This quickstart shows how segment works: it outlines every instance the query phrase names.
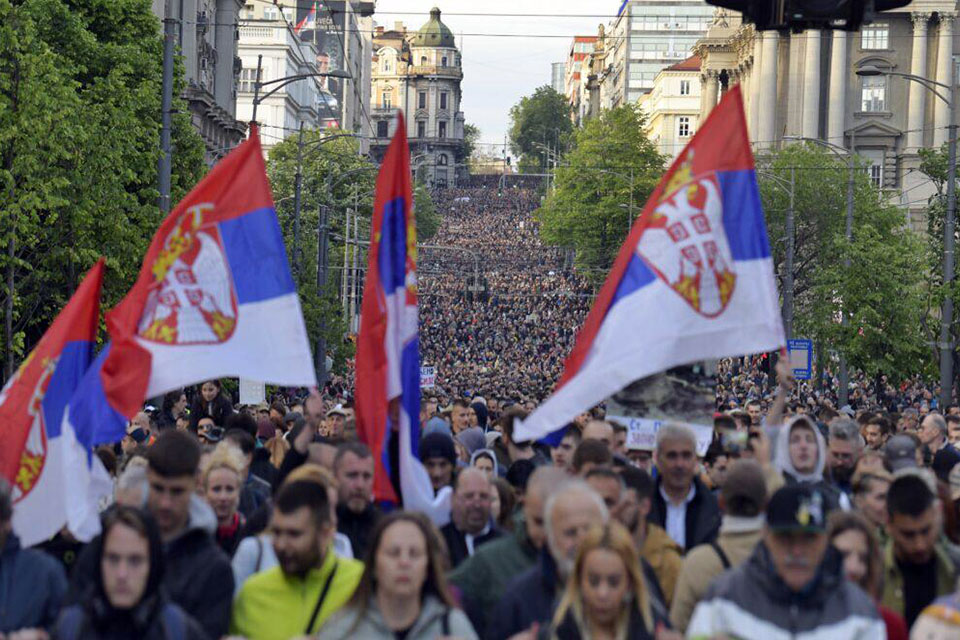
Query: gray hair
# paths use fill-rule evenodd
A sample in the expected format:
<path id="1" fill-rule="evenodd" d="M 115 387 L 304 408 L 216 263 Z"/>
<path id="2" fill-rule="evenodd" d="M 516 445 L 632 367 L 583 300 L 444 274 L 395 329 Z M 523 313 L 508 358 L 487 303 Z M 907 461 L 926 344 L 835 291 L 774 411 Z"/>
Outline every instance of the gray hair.
<path id="1" fill-rule="evenodd" d="M 656 435 L 656 445 L 655 449 L 658 453 L 664 442 L 670 440 L 674 441 L 679 440 L 687 441 L 695 451 L 697 446 L 697 440 L 694 431 L 689 427 L 685 425 L 676 423 L 668 423 L 661 426 Z"/>
<path id="2" fill-rule="evenodd" d="M 845 418 L 840 418 L 832 421 L 829 426 L 829 441 L 836 440 L 849 442 L 859 449 L 863 449 L 864 441 L 859 431 L 859 426 L 852 420 Z M 944 432 L 946 428 L 944 422 Z"/>
<path id="3" fill-rule="evenodd" d="M 948 430 L 945 418 L 940 414 L 936 412 L 930 412 L 925 419 L 930 421 L 938 430 L 942 436 L 946 436 L 948 434 Z"/>
<path id="4" fill-rule="evenodd" d="M 141 489 L 146 496 L 147 486 L 147 478 L 146 467 L 141 465 L 130 465 L 117 477 L 115 489 L 121 491 L 136 489 Z"/>
<path id="5" fill-rule="evenodd" d="M 600 524 L 606 524 L 609 519 L 609 512 L 603 500 L 597 492 L 584 481 L 579 479 L 570 479 L 559 486 L 548 496 L 544 510 L 544 525 L 548 543 L 552 549 L 554 545 L 554 533 L 552 520 L 553 512 L 558 502 L 565 497 L 579 494 L 594 502 L 601 514 Z"/>

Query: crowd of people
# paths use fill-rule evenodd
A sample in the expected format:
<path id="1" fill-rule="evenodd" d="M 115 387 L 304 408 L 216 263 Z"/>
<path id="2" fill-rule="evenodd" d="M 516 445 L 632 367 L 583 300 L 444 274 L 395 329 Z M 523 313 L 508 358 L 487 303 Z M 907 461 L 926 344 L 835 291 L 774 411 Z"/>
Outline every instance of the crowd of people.
<path id="1" fill-rule="evenodd" d="M 177 391 L 135 416 L 122 443 L 96 451 L 114 479 L 114 494 L 102 510 L 102 534 L 84 545 L 66 531 L 33 549 L 22 549 L 11 526 L 11 489 L 0 488 L 0 636 L 7 640 L 38 638 L 290 638 L 477 639 L 760 638 L 774 634 L 862 639 L 955 638 L 960 634 L 960 453 L 960 407 L 925 412 L 916 423 L 867 410 L 811 413 L 790 405 L 793 382 L 781 364 L 774 396 L 765 414 L 716 413 L 714 441 L 701 457 L 693 429 L 676 423 L 660 426 L 650 458 L 637 459 L 622 436 L 624 429 L 594 408 L 564 427 L 556 446 L 514 440 L 513 424 L 526 410 L 477 397 L 443 406 L 426 397 L 421 405 L 419 454 L 436 493 L 451 488 L 450 511 L 439 518 L 374 501 L 374 458 L 357 436 L 353 409 L 317 392 L 291 404 L 234 405 L 217 380 L 204 383 L 192 394 Z M 398 444 L 390 441 L 390 467 L 397 468 Z"/>
<path id="2" fill-rule="evenodd" d="M 421 252 L 418 262 L 421 360 L 424 365 L 436 367 L 439 391 L 453 398 L 482 394 L 503 398 L 540 400 L 547 396 L 562 372 L 563 360 L 569 352 L 592 300 L 593 288 L 571 269 L 563 251 L 541 243 L 533 213 L 539 202 L 535 189 L 510 187 L 502 190 L 483 188 L 448 189 L 435 193 L 435 202 L 443 221 L 437 234 Z"/>

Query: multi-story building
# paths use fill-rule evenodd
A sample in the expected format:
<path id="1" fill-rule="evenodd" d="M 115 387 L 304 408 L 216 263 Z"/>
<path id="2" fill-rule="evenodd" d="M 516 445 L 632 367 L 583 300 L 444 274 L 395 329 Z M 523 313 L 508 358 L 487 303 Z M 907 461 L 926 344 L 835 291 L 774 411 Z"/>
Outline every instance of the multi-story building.
<path id="1" fill-rule="evenodd" d="M 551 64 L 551 81 L 550 86 L 559 93 L 564 93 L 565 67 L 565 62 L 557 62 Z"/>
<path id="2" fill-rule="evenodd" d="M 245 5 L 241 15 L 243 22 L 240 28 L 239 53 L 243 66 L 238 87 L 237 116 L 245 122 L 253 118 L 254 87 L 259 63 L 261 82 L 269 82 L 296 75 L 319 72 L 317 48 L 310 39 L 301 37 L 296 33 L 292 22 L 295 16 L 293 8 L 278 7 L 270 0 L 252 0 Z M 261 139 L 265 153 L 276 144 L 296 132 L 301 123 L 305 128 L 317 128 L 340 119 L 339 103 L 327 88 L 325 78 L 309 77 L 282 86 L 258 105 L 256 118 L 261 127 Z M 260 91 L 261 98 L 274 88 L 270 84 Z"/>
<path id="3" fill-rule="evenodd" d="M 617 16 L 609 25 L 609 70 L 604 82 L 609 84 L 610 102 L 613 108 L 623 103 L 636 103 L 642 95 L 651 91 L 657 74 L 663 69 L 689 58 L 698 39 L 705 35 L 713 14 L 713 7 L 700 0 L 628 0 L 623 3 Z"/>
<path id="4" fill-rule="evenodd" d="M 698 127 L 701 106 L 700 58 L 694 55 L 686 60 L 661 70 L 657 75 L 651 92 L 641 97 L 639 104 L 646 116 L 644 130 L 648 138 L 657 145 L 659 152 L 673 159 L 691 139 Z"/>
<path id="5" fill-rule="evenodd" d="M 367 0 L 327 0 L 311 3 L 301 1 L 296 3 L 298 23 L 308 16 L 311 11 L 316 9 L 315 25 L 308 25 L 299 33 L 303 39 L 312 43 L 317 48 L 318 66 L 321 71 L 336 70 L 346 71 L 350 78 L 325 78 L 325 87 L 335 99 L 339 116 L 329 124 L 352 131 L 362 136 L 361 152 L 366 152 L 369 138 L 372 134 L 372 121 L 370 117 L 370 73 L 373 48 L 372 41 L 373 18 L 375 2 Z"/>
<path id="6" fill-rule="evenodd" d="M 585 107 L 581 106 L 589 100 L 586 94 L 586 76 L 584 63 L 593 52 L 597 41 L 597 36 L 588 36 L 584 35 L 574 37 L 570 47 L 564 69 L 564 94 L 567 98 L 571 109 L 571 117 L 575 122 L 579 122 L 582 111 Z"/>
<path id="7" fill-rule="evenodd" d="M 955 51 L 959 51 L 954 25 L 957 10 L 956 1 L 933 0 L 885 13 L 857 33 L 811 30 L 785 37 L 773 31 L 758 32 L 750 25 L 742 24 L 738 16 L 719 11 L 715 24 L 696 49 L 702 58 L 703 114 L 708 113 L 727 88 L 737 83 L 742 85 L 752 142 L 760 150 L 779 147 L 784 137 L 814 137 L 850 150 L 869 161 L 870 175 L 877 187 L 887 189 L 914 223 L 921 223 L 933 185 L 919 170 L 919 149 L 940 146 L 947 140 L 949 115 L 947 104 L 916 83 L 894 76 L 858 76 L 857 71 L 866 66 L 912 74 L 951 86 L 956 72 Z"/>
<path id="8" fill-rule="evenodd" d="M 176 2 L 152 0 L 152 12 L 163 21 L 166 16 L 177 21 L 177 50 L 183 62 L 186 85 L 182 95 L 188 104 L 193 124 L 203 139 L 207 150 L 206 157 L 209 164 L 215 162 L 222 154 L 240 142 L 246 135 L 246 125 L 235 117 L 237 79 L 242 68 L 237 53 L 238 17 L 243 0 L 183 0 Z"/>
<path id="9" fill-rule="evenodd" d="M 437 7 L 430 11 L 430 20 L 415 32 L 408 32 L 405 26 L 398 21 L 390 31 L 378 26 L 375 31 L 372 70 L 374 139 L 370 150 L 375 157 L 381 158 L 395 130 L 396 114 L 401 107 L 405 117 L 413 165 L 417 177 L 436 189 L 456 185 L 459 177 L 466 175 L 466 159 L 463 154 L 464 116 L 460 109 L 461 101 L 462 63 L 453 33 L 440 19 L 441 13 Z"/>

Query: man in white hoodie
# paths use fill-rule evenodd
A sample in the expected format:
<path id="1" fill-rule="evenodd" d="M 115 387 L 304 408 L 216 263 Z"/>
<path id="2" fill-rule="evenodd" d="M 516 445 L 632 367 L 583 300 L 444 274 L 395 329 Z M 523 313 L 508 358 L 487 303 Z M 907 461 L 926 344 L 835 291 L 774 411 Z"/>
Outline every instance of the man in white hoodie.
<path id="1" fill-rule="evenodd" d="M 808 485 L 819 489 L 825 501 L 826 512 L 839 508 L 850 509 L 849 499 L 836 487 L 825 480 L 823 474 L 827 457 L 827 450 L 825 440 L 816 425 L 806 415 L 798 415 L 788 421 L 781 431 L 776 441 L 774 463 L 776 467 L 782 474 L 786 485 L 801 484 Z"/>

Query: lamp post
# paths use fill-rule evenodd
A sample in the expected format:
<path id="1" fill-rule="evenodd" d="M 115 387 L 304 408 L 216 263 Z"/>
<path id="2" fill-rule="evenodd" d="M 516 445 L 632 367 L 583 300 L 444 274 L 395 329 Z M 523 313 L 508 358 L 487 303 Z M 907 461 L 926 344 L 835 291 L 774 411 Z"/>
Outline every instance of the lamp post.
<path id="1" fill-rule="evenodd" d="M 786 243 L 783 294 L 784 298 L 783 311 L 784 328 L 787 339 L 791 339 L 794 316 L 794 288 L 795 230 L 794 202 L 795 194 L 795 169 L 790 167 L 790 181 L 769 172 L 757 170 L 757 174 L 770 180 L 788 195 L 789 201 L 785 217 L 785 229 Z"/>
<path id="2" fill-rule="evenodd" d="M 852 243 L 852 233 L 854 210 L 855 173 L 856 169 L 855 135 L 852 131 L 850 149 L 819 139 L 799 136 L 784 137 L 784 140 L 804 141 L 816 144 L 828 149 L 839 156 L 845 156 L 848 164 L 848 174 L 846 199 L 845 239 L 849 248 Z M 838 408 L 848 404 L 849 384 L 849 372 L 845 355 L 841 349 L 839 356 L 840 362 L 838 400 Z M 844 258 L 844 266 L 845 272 L 849 273 L 850 267 L 850 256 L 848 251 Z M 841 322 L 844 327 L 849 324 L 849 316 L 844 310 L 841 315 Z"/>
<path id="3" fill-rule="evenodd" d="M 882 69 L 872 65 L 866 65 L 857 70 L 857 75 L 866 77 L 877 76 L 897 76 L 916 82 L 945 102 L 949 108 L 948 165 L 947 200 L 943 234 L 943 281 L 946 294 L 943 301 L 941 315 L 940 334 L 938 344 L 940 359 L 940 380 L 941 386 L 940 407 L 943 412 L 952 401 L 953 379 L 953 370 L 951 330 L 953 319 L 953 301 L 949 291 L 954 277 L 955 228 L 956 206 L 957 136 L 956 108 L 957 100 L 956 92 L 957 79 L 955 74 L 952 86 L 920 76 Z M 944 89 L 949 98 L 937 89 Z"/>
<path id="4" fill-rule="evenodd" d="M 253 109 L 251 120 L 252 124 L 257 122 L 257 112 L 259 104 L 261 103 L 283 87 L 293 82 L 304 79 L 314 77 L 328 77 L 344 79 L 352 79 L 351 75 L 345 71 L 341 70 L 335 70 L 328 72 L 313 72 L 288 76 L 265 82 L 260 81 L 262 69 L 262 55 L 259 55 L 254 85 Z M 277 85 L 261 97 L 260 95 L 260 88 L 271 85 Z"/>

